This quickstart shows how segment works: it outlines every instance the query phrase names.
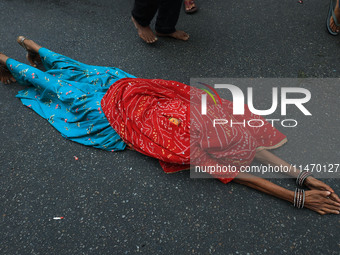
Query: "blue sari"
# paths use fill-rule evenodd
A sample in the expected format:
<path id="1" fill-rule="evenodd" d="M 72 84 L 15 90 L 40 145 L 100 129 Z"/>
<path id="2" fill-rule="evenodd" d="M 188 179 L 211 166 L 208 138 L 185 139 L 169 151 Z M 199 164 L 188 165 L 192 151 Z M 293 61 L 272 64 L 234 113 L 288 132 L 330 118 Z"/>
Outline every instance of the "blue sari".
<path id="1" fill-rule="evenodd" d="M 100 103 L 102 98 L 110 86 L 119 79 L 128 77 L 135 78 L 135 77 L 117 68 L 87 65 L 53 52 L 45 48 L 41 48 L 39 52 L 42 62 L 47 72 L 45 72 L 33 67 L 19 62 L 13 59 L 8 59 L 6 64 L 16 80 L 21 84 L 28 87 L 21 91 L 17 95 L 21 100 L 24 105 L 32 109 L 46 120 L 61 133 L 63 137 L 81 144 L 111 151 L 123 150 L 126 145 L 115 131 L 110 125 L 102 111 Z"/>

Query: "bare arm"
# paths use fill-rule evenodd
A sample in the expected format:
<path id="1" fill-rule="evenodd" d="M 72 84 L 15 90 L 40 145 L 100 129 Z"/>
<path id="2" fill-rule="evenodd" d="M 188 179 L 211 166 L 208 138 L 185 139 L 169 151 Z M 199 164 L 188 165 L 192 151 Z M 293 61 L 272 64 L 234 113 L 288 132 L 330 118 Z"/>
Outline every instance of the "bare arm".
<path id="1" fill-rule="evenodd" d="M 285 166 L 291 171 L 287 172 L 283 172 L 294 178 L 297 178 L 301 170 L 294 167 L 293 166 L 267 150 L 261 150 L 263 151 L 256 152 L 255 159 L 265 164 L 271 165 L 274 166 Z M 304 184 L 310 189 L 325 191 L 330 191 L 331 193 L 330 198 L 334 201 L 340 203 L 340 199 L 339 197 L 330 186 L 319 180 L 311 176 L 310 176 L 305 180 Z"/>
<path id="2" fill-rule="evenodd" d="M 294 192 L 286 189 L 280 186 L 266 180 L 262 178 L 258 177 L 245 173 L 239 173 L 237 177 L 233 181 L 237 183 L 245 185 L 252 188 L 256 189 L 265 193 L 293 203 L 294 199 Z M 329 214 L 327 213 L 339 214 L 340 210 L 340 201 L 335 201 L 329 198 L 331 191 L 310 190 L 306 192 L 305 207 L 321 214 Z"/>
<path id="3" fill-rule="evenodd" d="M 294 192 L 284 188 L 271 182 L 267 180 L 250 174 L 244 173 L 239 173 L 237 177 L 233 180 L 235 182 L 258 190 L 270 195 L 272 195 L 279 198 L 287 201 L 293 203 L 294 197 Z"/>
<path id="4" fill-rule="evenodd" d="M 265 164 L 271 165 L 274 166 L 283 166 L 290 170 L 287 172 L 282 172 L 294 178 L 297 178 L 300 172 L 300 170 L 294 167 L 290 164 L 280 158 L 274 154 L 267 150 L 263 150 L 256 152 L 255 159 Z"/>

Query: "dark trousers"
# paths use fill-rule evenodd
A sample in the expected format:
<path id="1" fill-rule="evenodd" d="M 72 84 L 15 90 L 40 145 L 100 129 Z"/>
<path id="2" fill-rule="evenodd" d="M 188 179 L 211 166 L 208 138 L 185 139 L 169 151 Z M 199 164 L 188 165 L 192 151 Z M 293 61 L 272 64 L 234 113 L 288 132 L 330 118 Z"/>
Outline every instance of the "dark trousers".
<path id="1" fill-rule="evenodd" d="M 132 11 L 132 15 L 137 22 L 142 26 L 149 26 L 151 21 L 155 15 L 158 10 L 155 28 L 156 32 L 167 34 L 172 33 L 176 31 L 175 27 L 178 20 L 182 2 L 182 0 L 135 0 L 134 7 Z"/>

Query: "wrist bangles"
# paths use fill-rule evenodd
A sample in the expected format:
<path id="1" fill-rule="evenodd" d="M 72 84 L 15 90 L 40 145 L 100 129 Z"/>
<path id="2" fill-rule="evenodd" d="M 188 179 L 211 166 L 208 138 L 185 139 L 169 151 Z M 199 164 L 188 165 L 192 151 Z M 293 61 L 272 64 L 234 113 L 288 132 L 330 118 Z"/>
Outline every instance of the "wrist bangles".
<path id="1" fill-rule="evenodd" d="M 297 188 L 295 189 L 294 198 L 294 203 L 293 201 L 294 207 L 300 208 L 299 209 L 304 207 L 305 199 L 305 192 L 303 189 Z M 307 178 L 308 177 L 313 175 L 309 172 L 305 170 L 303 171 L 301 171 L 297 177 L 296 182 L 297 186 L 302 187 L 303 187 L 304 183 Z"/>
<path id="2" fill-rule="evenodd" d="M 298 176 L 296 180 L 296 184 L 301 187 L 302 187 L 307 177 L 311 176 L 313 175 L 309 172 L 305 170 L 303 171 L 301 171 Z"/>
<path id="3" fill-rule="evenodd" d="M 299 209 L 304 207 L 305 197 L 305 191 L 302 189 L 296 188 L 294 196 L 294 207 L 300 208 Z"/>

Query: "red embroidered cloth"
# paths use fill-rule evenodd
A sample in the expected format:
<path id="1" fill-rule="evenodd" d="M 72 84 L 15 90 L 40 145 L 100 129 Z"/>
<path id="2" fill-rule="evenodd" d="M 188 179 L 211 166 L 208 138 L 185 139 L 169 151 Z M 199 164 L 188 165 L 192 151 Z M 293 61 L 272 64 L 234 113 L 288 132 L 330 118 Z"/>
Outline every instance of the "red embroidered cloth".
<path id="1" fill-rule="evenodd" d="M 207 115 L 201 115 L 201 94 L 206 92 L 178 82 L 158 79 L 153 80 L 134 78 L 125 78 L 117 81 L 111 86 L 101 101 L 102 108 L 110 124 L 125 142 L 134 149 L 144 154 L 158 159 L 164 171 L 168 173 L 175 172 L 189 168 L 190 164 L 203 166 L 214 165 L 232 165 L 238 167 L 250 165 L 255 155 L 256 150 L 263 148 L 275 148 L 281 145 L 286 141 L 286 137 L 261 117 L 253 114 L 245 107 L 245 115 L 232 116 L 232 102 L 222 99 L 222 105 L 216 105 L 208 100 L 208 108 Z M 232 120 L 240 123 L 244 121 L 256 119 L 265 123 L 260 127 L 252 127 L 240 125 L 217 125 L 213 129 L 211 125 L 213 119 L 223 119 Z M 231 181 L 239 173 L 237 171 L 214 176 L 225 183 Z M 259 125 L 253 122 L 254 126 Z"/>

